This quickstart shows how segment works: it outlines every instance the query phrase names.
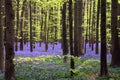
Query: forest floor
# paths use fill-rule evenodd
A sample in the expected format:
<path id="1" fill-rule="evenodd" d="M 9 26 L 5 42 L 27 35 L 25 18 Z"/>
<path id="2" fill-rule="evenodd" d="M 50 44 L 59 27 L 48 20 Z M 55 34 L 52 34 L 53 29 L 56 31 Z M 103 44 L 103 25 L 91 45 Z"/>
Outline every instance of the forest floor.
<path id="1" fill-rule="evenodd" d="M 91 50 L 87 44 L 87 51 L 85 55 L 78 58 L 75 57 L 74 59 L 75 63 L 75 70 L 72 71 L 75 73 L 74 77 L 71 77 L 70 74 L 70 70 L 71 70 L 69 66 L 70 66 L 70 57 L 68 54 L 68 61 L 67 63 L 63 63 L 63 59 L 62 54 L 61 44 L 59 43 L 55 45 L 54 46 L 54 51 L 53 49 L 53 45 L 49 44 L 48 51 L 46 52 L 44 48 L 45 46 L 43 42 L 41 47 L 40 48 L 38 43 L 36 43 L 36 47 L 34 48 L 33 52 L 30 52 L 29 49 L 29 44 L 24 46 L 24 51 L 19 51 L 15 52 L 15 60 L 14 58 L 15 66 L 15 73 L 17 80 L 120 80 L 120 68 L 111 68 L 109 67 L 111 59 L 111 55 L 109 54 L 107 55 L 107 59 L 109 75 L 108 77 L 98 77 L 100 68 L 100 54 L 96 55 L 94 51 L 91 51 Z M 3 73 L 0 72 L 0 80 L 3 80 Z"/>

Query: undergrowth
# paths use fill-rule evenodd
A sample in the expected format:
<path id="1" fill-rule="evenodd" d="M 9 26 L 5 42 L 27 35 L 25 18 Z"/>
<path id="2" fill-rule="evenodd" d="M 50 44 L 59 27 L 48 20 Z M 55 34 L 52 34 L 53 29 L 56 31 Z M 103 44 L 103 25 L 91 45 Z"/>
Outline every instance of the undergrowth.
<path id="1" fill-rule="evenodd" d="M 68 57 L 68 61 L 67 63 L 63 63 L 63 57 L 59 56 L 54 57 L 52 56 L 40 56 L 31 58 L 29 57 L 25 57 L 17 56 L 14 60 L 15 66 L 15 70 L 16 80 L 120 80 L 120 68 L 112 68 L 108 67 L 109 72 L 109 76 L 106 77 L 102 76 L 104 77 L 99 77 L 100 62 L 99 59 L 92 57 L 84 59 L 86 58 L 76 58 L 76 57 L 74 58 L 75 64 L 75 70 L 72 70 L 74 72 L 74 76 L 72 78 L 70 75 L 70 69 L 71 71 L 70 66 L 69 68 L 70 62 L 70 57 Z M 3 77 L 3 73 L 0 73 L 0 80 L 4 80 Z"/>

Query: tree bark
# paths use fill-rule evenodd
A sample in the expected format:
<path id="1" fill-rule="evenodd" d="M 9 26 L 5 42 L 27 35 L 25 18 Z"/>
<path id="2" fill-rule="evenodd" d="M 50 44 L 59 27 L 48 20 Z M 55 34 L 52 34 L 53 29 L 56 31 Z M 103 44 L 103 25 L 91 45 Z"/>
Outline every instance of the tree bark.
<path id="1" fill-rule="evenodd" d="M 35 41 L 36 33 L 36 2 L 34 2 L 34 20 L 33 33 L 33 38 L 34 36 L 33 44 L 33 48 L 35 48 L 35 44 L 36 40 Z"/>
<path id="2" fill-rule="evenodd" d="M 89 47 L 91 47 L 91 16 L 92 10 L 91 12 L 92 5 L 92 1 L 90 1 L 89 14 Z"/>
<path id="3" fill-rule="evenodd" d="M 99 52 L 99 19 L 100 7 L 100 0 L 98 0 L 97 9 L 97 19 L 96 32 L 96 54 L 100 53 Z"/>
<path id="4" fill-rule="evenodd" d="M 75 56 L 79 57 L 79 56 L 83 54 L 83 45 L 82 41 L 83 43 L 82 30 L 83 32 L 82 24 L 83 12 L 82 7 L 83 5 L 82 0 L 77 0 L 76 2 L 75 0 L 74 7 L 74 11 L 75 9 L 74 14 L 74 52 Z"/>
<path id="5" fill-rule="evenodd" d="M 28 32 L 29 28 L 28 30 L 29 20 L 29 9 L 28 11 L 29 7 L 29 3 L 27 1 L 26 4 L 25 12 L 24 15 L 25 13 L 24 18 L 25 16 L 24 25 L 24 31 L 25 29 L 24 34 L 24 44 L 25 46 L 28 41 L 28 35 L 29 33 Z"/>
<path id="6" fill-rule="evenodd" d="M 22 8 L 21 17 L 20 30 L 20 38 L 21 36 L 20 41 L 20 50 L 23 51 L 24 45 L 24 35 L 23 31 L 24 21 L 24 15 L 26 2 L 28 0 L 24 0 L 23 3 Z"/>
<path id="7" fill-rule="evenodd" d="M 5 30 L 6 34 L 5 32 L 5 39 L 6 37 L 5 41 L 6 39 L 5 44 L 5 49 L 6 53 L 5 62 L 5 80 L 15 80 L 14 71 L 14 61 L 13 63 L 14 55 L 14 13 L 12 5 L 12 0 L 5 0 L 5 9 L 6 23 L 6 30 L 5 28 L 6 32 Z"/>
<path id="8" fill-rule="evenodd" d="M 107 58 L 106 60 L 107 56 L 106 49 L 107 51 L 106 46 L 106 0 L 101 0 L 101 56 L 100 54 L 101 60 L 100 58 L 101 62 L 100 75 L 101 76 L 107 76 L 108 75 L 107 64 Z"/>
<path id="9" fill-rule="evenodd" d="M 118 4 L 118 0 L 112 0 L 112 6 L 111 19 L 111 26 L 112 40 L 112 57 L 111 66 L 114 67 L 118 67 L 119 66 L 120 68 L 120 60 L 119 62 L 120 56 L 120 51 L 119 48 L 120 50 L 119 46 L 120 48 L 119 44 L 118 31 L 117 27 L 118 29 L 117 25 L 117 14 L 118 16 L 117 10 Z"/>
<path id="10" fill-rule="evenodd" d="M 17 0 L 17 13 L 16 14 L 17 18 L 17 22 L 16 31 L 15 44 L 15 51 L 18 51 L 18 35 L 19 23 L 19 0 Z"/>
<path id="11" fill-rule="evenodd" d="M 40 25 L 41 23 L 40 28 L 40 47 L 43 45 L 41 45 L 43 38 L 43 27 L 44 23 L 43 25 L 44 21 L 44 17 L 43 16 L 44 12 L 43 14 L 43 8 L 41 8 L 41 17 L 40 15 L 41 19 L 41 21 Z"/>
<path id="12" fill-rule="evenodd" d="M 48 15 L 48 12 L 46 10 L 45 15 L 45 22 L 44 33 L 45 45 L 45 51 L 48 51 L 48 44 L 47 37 L 47 33 L 48 29 L 47 26 L 48 22 L 47 24 L 48 19 L 47 21 L 48 17 L 47 19 Z"/>
<path id="13" fill-rule="evenodd" d="M 79 51 L 78 40 L 78 32 L 77 19 L 78 15 L 77 17 L 77 0 L 75 0 L 74 5 L 74 55 L 77 57 L 79 57 L 79 52 L 78 49 Z"/>
<path id="14" fill-rule="evenodd" d="M 0 0 L 0 70 L 3 71 L 4 71 L 4 44 L 3 37 L 4 39 L 3 35 L 4 31 L 3 33 L 2 20 L 2 13 L 1 15 L 2 9 L 2 0 Z"/>
<path id="15" fill-rule="evenodd" d="M 89 22 L 88 9 L 89 2 L 90 1 L 86 0 L 86 2 L 87 8 L 86 6 L 87 10 L 87 25 L 86 29 L 85 42 L 85 47 L 84 52 L 85 54 L 87 50 L 86 49 L 88 41 L 88 36 L 89 26 Z"/>
<path id="16" fill-rule="evenodd" d="M 92 24 L 91 28 L 92 26 L 91 31 L 92 29 L 91 36 L 91 41 L 92 45 L 91 50 L 94 51 L 94 32 L 95 20 L 95 0 L 93 0 L 93 7 L 92 20 Z"/>
<path id="17" fill-rule="evenodd" d="M 67 33 L 66 20 L 66 1 L 63 5 L 62 14 L 62 37 L 64 38 L 62 38 L 63 52 L 64 59 L 63 60 L 65 64 L 67 61 L 68 48 L 67 39 Z"/>
<path id="18" fill-rule="evenodd" d="M 77 38 L 78 44 L 78 56 L 84 55 L 83 54 L 83 48 L 84 42 L 83 44 L 84 41 L 82 40 L 84 40 L 82 35 L 83 29 L 82 25 L 83 19 L 83 8 L 82 10 L 83 6 L 83 1 L 81 0 L 77 0 L 77 22 L 78 30 L 77 34 L 78 40 Z"/>
<path id="19" fill-rule="evenodd" d="M 72 0 L 69 0 L 69 27 L 70 41 L 70 53 L 71 57 L 70 62 L 70 67 L 73 71 L 74 67 L 75 69 L 74 64 L 74 58 L 73 55 L 74 57 L 73 46 L 73 25 L 72 27 L 73 23 L 72 20 L 73 22 L 72 13 Z M 75 75 L 74 74 L 72 70 L 71 72 L 71 76 Z"/>
<path id="20" fill-rule="evenodd" d="M 29 2 L 30 14 L 30 51 L 33 52 L 33 40 L 32 27 L 32 12 L 31 1 Z"/>

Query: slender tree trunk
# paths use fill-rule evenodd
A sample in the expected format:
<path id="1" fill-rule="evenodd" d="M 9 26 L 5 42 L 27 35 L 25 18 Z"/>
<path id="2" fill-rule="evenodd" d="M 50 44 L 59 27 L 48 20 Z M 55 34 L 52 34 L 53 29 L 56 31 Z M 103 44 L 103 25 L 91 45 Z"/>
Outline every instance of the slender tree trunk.
<path id="1" fill-rule="evenodd" d="M 120 51 L 119 48 L 120 50 L 119 41 L 118 35 L 117 22 L 117 16 L 118 12 L 117 14 L 117 9 L 118 5 L 117 7 L 118 3 L 118 0 L 112 0 L 112 7 L 111 20 L 111 26 L 112 40 L 112 57 L 111 66 L 114 67 L 118 67 L 119 66 L 120 68 L 120 60 L 119 62 L 120 58 Z"/>
<path id="2" fill-rule="evenodd" d="M 41 19 L 40 32 L 40 46 L 41 48 L 41 44 L 43 39 L 42 32 L 43 34 L 43 25 L 44 19 L 42 15 L 43 15 L 43 7 L 41 10 Z"/>
<path id="3" fill-rule="evenodd" d="M 2 0 L 0 0 L 0 70 L 3 71 L 4 71 L 4 44 L 3 37 L 4 39 L 3 35 L 4 31 L 3 33 L 2 20 L 2 13 L 1 15 L 2 9 Z"/>
<path id="4" fill-rule="evenodd" d="M 96 54 L 100 53 L 99 52 L 99 19 L 100 7 L 100 0 L 98 0 L 97 9 L 97 19 L 96 32 Z"/>
<path id="5" fill-rule="evenodd" d="M 47 21 L 48 17 L 47 19 L 48 15 L 48 12 L 46 10 L 45 15 L 45 23 L 44 32 L 45 36 L 44 34 L 45 42 L 45 51 L 48 51 L 48 47 L 47 36 L 47 23 L 48 25 Z"/>
<path id="6" fill-rule="evenodd" d="M 118 3 L 118 8 L 117 6 L 118 13 L 117 11 L 118 15 L 118 16 L 120 16 L 120 7 L 120 3 Z M 120 17 L 118 19 L 118 20 L 117 24 L 118 22 L 117 26 L 118 24 L 118 28 L 120 28 Z M 119 38 L 119 51 L 120 49 L 120 36 Z M 119 32 L 120 30 L 117 31 Z"/>
<path id="7" fill-rule="evenodd" d="M 108 75 L 107 64 L 107 56 L 106 49 L 107 51 L 106 46 L 106 0 L 101 0 L 101 65 L 100 72 L 100 76 L 107 76 Z"/>
<path id="8" fill-rule="evenodd" d="M 92 26 L 91 39 L 92 46 L 91 49 L 93 52 L 94 48 L 94 32 L 95 20 L 95 0 L 93 0 L 93 8 L 92 21 Z"/>
<path id="9" fill-rule="evenodd" d="M 36 40 L 35 41 L 36 33 L 36 1 L 34 4 L 34 24 L 33 31 L 34 29 L 33 35 L 34 37 L 33 46 L 34 44 L 33 48 L 35 48 L 35 44 Z"/>
<path id="10" fill-rule="evenodd" d="M 82 25 L 83 19 L 82 21 L 83 17 L 83 8 L 82 10 L 83 6 L 83 1 L 82 0 L 78 0 L 77 3 L 77 21 L 78 31 L 77 35 L 78 39 L 77 38 L 78 44 L 78 48 L 79 46 L 78 51 L 78 56 L 84 55 L 83 54 L 83 49 L 84 41 L 82 40 L 84 40 L 82 35 L 83 29 Z"/>
<path id="11" fill-rule="evenodd" d="M 32 27 L 32 11 L 31 2 L 31 0 L 29 4 L 30 12 L 30 51 L 33 52 L 33 40 Z"/>
<path id="12" fill-rule="evenodd" d="M 27 2 L 25 10 L 25 14 L 24 27 L 25 31 L 24 32 L 24 45 L 25 43 L 25 46 L 28 41 L 28 37 L 27 39 L 28 35 L 28 30 L 27 32 L 28 28 L 28 24 L 29 24 L 28 20 L 29 20 L 28 18 L 29 14 L 28 13 L 29 9 L 28 11 L 29 6 L 28 8 L 29 5 L 28 2 Z"/>
<path id="13" fill-rule="evenodd" d="M 5 38 L 6 38 L 5 41 L 6 39 L 5 44 L 5 49 L 6 53 L 5 62 L 5 80 L 15 80 L 14 71 L 14 61 L 13 63 L 14 55 L 14 13 L 12 5 L 12 0 L 5 0 L 5 9 L 6 23 L 6 27 L 5 31 L 6 29 L 5 33 L 6 31 Z"/>
<path id="14" fill-rule="evenodd" d="M 55 28 L 55 42 L 57 42 L 57 26 L 53 27 Z"/>
<path id="15" fill-rule="evenodd" d="M 19 0 L 17 0 L 17 13 L 16 14 L 17 18 L 17 22 L 16 31 L 15 44 L 15 51 L 18 51 L 18 35 L 19 23 Z"/>
<path id="16" fill-rule="evenodd" d="M 77 1 L 75 0 L 74 5 L 74 55 L 78 57 L 79 55 L 79 51 L 78 53 L 79 48 L 78 43 L 78 32 L 77 19 L 78 15 L 77 17 Z"/>
<path id="17" fill-rule="evenodd" d="M 62 37 L 63 42 L 62 40 L 63 48 L 63 52 L 64 60 L 63 60 L 65 64 L 67 62 L 67 58 L 68 50 L 67 37 L 67 31 L 66 27 L 67 29 L 66 24 L 66 1 L 63 5 L 62 14 L 62 31 L 63 31 L 62 35 L 63 39 Z"/>
<path id="18" fill-rule="evenodd" d="M 90 5 L 89 9 L 90 7 L 89 12 L 90 12 L 89 15 L 89 47 L 91 47 L 91 16 L 92 10 L 91 12 L 92 5 L 92 1 L 90 1 Z"/>
<path id="19" fill-rule="evenodd" d="M 74 58 L 73 55 L 74 57 L 73 46 L 73 25 L 72 27 L 73 23 L 72 20 L 73 22 L 72 13 L 72 0 L 69 0 L 69 27 L 70 41 L 70 53 L 71 57 L 70 62 L 70 67 L 73 71 L 74 67 L 75 69 L 74 64 Z M 71 72 L 71 76 L 75 75 L 74 74 L 72 70 Z"/>
<path id="20" fill-rule="evenodd" d="M 88 35 L 89 23 L 88 10 L 89 1 L 87 0 L 86 0 L 87 8 L 87 26 L 86 30 L 85 43 L 85 47 L 84 51 L 86 54 L 86 49 L 88 41 Z"/>
<path id="21" fill-rule="evenodd" d="M 21 36 L 20 41 L 20 50 L 23 51 L 24 45 L 24 36 L 23 31 L 24 21 L 23 17 L 24 19 L 24 14 L 25 10 L 26 0 L 24 0 L 23 3 L 22 8 L 21 17 L 20 30 L 20 38 Z"/>

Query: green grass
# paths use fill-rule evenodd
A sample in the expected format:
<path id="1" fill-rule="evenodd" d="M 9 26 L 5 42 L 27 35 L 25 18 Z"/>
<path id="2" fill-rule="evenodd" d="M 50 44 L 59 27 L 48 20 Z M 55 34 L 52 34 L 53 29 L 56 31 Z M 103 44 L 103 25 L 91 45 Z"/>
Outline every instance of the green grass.
<path id="1" fill-rule="evenodd" d="M 74 58 L 75 60 L 75 70 L 72 70 L 75 74 L 72 78 L 70 75 L 70 69 L 71 71 L 70 66 L 69 68 L 70 62 L 70 58 L 68 58 L 68 63 L 63 63 L 63 57 L 58 56 L 54 57 L 50 56 L 43 56 L 45 57 L 40 56 L 32 58 L 28 57 L 22 57 L 18 56 L 14 59 L 15 63 L 15 71 L 16 79 L 19 80 L 95 80 L 93 79 L 100 80 L 120 80 L 120 68 L 110 68 L 109 66 L 108 70 L 109 68 L 109 76 L 107 77 L 98 77 L 99 73 L 100 65 L 99 67 L 100 63 L 99 59 L 93 57 L 89 58 Z M 4 80 L 3 77 L 2 73 L 0 73 L 0 80 Z"/>

